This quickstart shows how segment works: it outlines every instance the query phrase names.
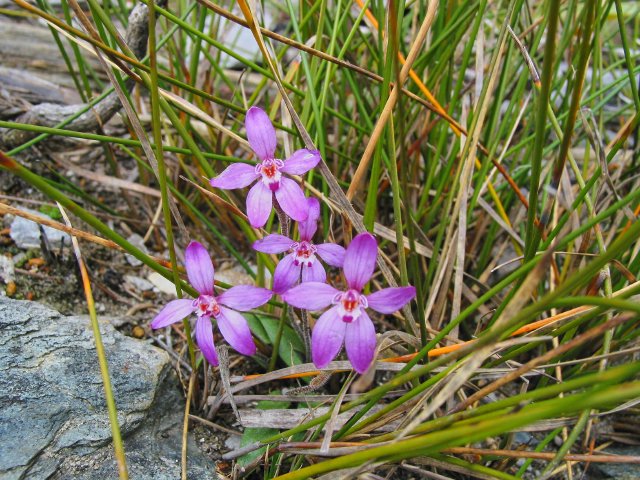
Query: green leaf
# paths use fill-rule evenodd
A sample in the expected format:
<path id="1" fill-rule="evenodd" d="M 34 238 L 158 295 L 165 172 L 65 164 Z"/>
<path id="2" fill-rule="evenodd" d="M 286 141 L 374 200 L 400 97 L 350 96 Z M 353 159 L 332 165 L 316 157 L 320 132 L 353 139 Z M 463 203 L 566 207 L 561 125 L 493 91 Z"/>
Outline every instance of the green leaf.
<path id="1" fill-rule="evenodd" d="M 38 211 L 46 215 L 52 219 L 57 220 L 61 220 L 62 216 L 58 208 L 50 205 L 41 205 Z"/>
<path id="2" fill-rule="evenodd" d="M 243 447 L 268 438 L 279 432 L 277 429 L 260 427 L 252 427 L 250 428 L 246 428 L 241 438 L 240 446 Z M 259 457 L 263 455 L 266 451 L 267 445 L 254 451 L 248 453 L 238 458 L 238 463 L 241 467 L 245 467 L 250 464 Z"/>
<path id="3" fill-rule="evenodd" d="M 303 355 L 304 349 L 303 345 L 296 333 L 291 327 L 286 325 L 279 346 L 279 357 L 289 366 L 304 363 L 304 359 Z M 256 315 L 247 315 L 246 317 L 252 331 L 263 343 L 273 345 L 278 329 L 278 319 Z"/>

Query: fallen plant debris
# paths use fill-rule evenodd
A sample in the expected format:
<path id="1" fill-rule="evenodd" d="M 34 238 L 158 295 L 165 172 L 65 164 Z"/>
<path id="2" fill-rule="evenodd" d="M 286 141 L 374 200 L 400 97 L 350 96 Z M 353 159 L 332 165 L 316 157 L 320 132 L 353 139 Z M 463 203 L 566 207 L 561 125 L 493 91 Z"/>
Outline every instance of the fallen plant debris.
<path id="1" fill-rule="evenodd" d="M 640 335 L 640 187 L 638 174 L 640 113 L 637 4 L 620 0 L 572 2 L 475 1 L 238 2 L 226 5 L 208 1 L 116 3 L 18 1 L 2 6 L 0 85 L 0 275 L 2 317 L 20 319 L 3 327 L 3 416 L 48 393 L 29 390 L 34 385 L 74 385 L 54 402 L 29 404 L 29 428 L 0 428 L 0 475 L 46 478 L 58 476 L 140 478 L 342 478 L 563 479 L 640 478 Z M 152 446 L 172 461 L 166 468 L 139 443 L 149 429 L 166 428 Z M 144 391 L 158 419 L 131 409 L 131 401 Z M 75 413 L 84 402 L 92 412 L 89 420 L 45 413 L 58 409 Z M 13 379 L 36 361 L 33 383 Z M 65 430 L 44 446 L 32 436 Z M 112 350 L 125 344 L 139 354 L 131 365 L 130 352 Z M 148 383 L 128 391 L 132 374 Z M 62 314 L 48 313 L 34 301 L 54 306 Z M 47 361 L 31 350 L 46 344 Z M 56 321 L 70 330 L 53 336 Z"/>

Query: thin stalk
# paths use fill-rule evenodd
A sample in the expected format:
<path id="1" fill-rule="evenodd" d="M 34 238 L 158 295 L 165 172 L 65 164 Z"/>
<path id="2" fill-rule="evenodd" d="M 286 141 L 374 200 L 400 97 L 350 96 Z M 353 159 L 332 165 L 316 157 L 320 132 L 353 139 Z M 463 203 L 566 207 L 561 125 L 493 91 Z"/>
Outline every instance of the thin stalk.
<path id="1" fill-rule="evenodd" d="M 603 390 L 597 386 L 583 393 L 528 405 L 509 415 L 478 422 L 472 430 L 467 426 L 449 428 L 444 431 L 436 432 L 365 450 L 318 463 L 294 472 L 277 477 L 278 480 L 302 480 L 317 475 L 340 469 L 353 467 L 392 455 L 395 459 L 408 458 L 419 455 L 430 455 L 448 447 L 470 443 L 515 429 L 553 415 L 569 414 L 587 408 L 616 404 L 640 395 L 640 382 L 630 382 L 614 389 Z"/>
<path id="2" fill-rule="evenodd" d="M 105 392 L 105 401 L 107 405 L 108 414 L 111 427 L 115 458 L 118 465 L 118 475 L 121 480 L 125 480 L 129 479 L 124 448 L 119 426 L 116 406 L 111 383 L 106 355 L 102 339 L 89 277 L 85 264 L 82 258 L 80 249 L 76 236 L 71 237 L 75 255 L 77 260 L 80 272 L 95 343 L 99 366 Z M 58 207 L 64 218 L 66 224 L 71 228 L 71 224 L 63 207 L 58 202 Z"/>
<path id="3" fill-rule="evenodd" d="M 158 180 L 160 189 L 163 218 L 165 226 L 166 238 L 173 275 L 173 281 L 178 299 L 183 296 L 177 262 L 174 239 L 167 183 L 166 167 L 164 159 L 160 113 L 160 99 L 158 81 L 156 46 L 156 18 L 153 0 L 149 0 L 150 6 L 148 10 L 149 32 L 150 84 L 152 123 L 153 136 L 155 143 L 155 155 L 158 168 Z M 190 319 L 186 318 L 182 321 L 187 341 L 192 372 L 191 376 L 195 376 L 196 368 L 195 345 L 191 333 Z"/>
<path id="4" fill-rule="evenodd" d="M 48 197 L 60 204 L 82 220 L 94 228 L 104 236 L 121 246 L 125 251 L 144 263 L 146 265 L 166 278 L 172 280 L 173 276 L 171 270 L 161 265 L 129 242 L 123 237 L 114 231 L 101 221 L 81 207 L 67 196 L 48 183 L 45 179 L 35 174 L 11 158 L 0 152 L 0 167 L 9 171 L 18 176 Z M 184 281 L 181 287 L 194 297 L 198 295 L 197 291 Z"/>
<path id="5" fill-rule="evenodd" d="M 524 261 L 530 260 L 535 255 L 540 237 L 538 228 L 535 226 L 538 209 L 539 188 L 542 166 L 543 147 L 545 143 L 546 120 L 553 73 L 557 27 L 559 18 L 560 1 L 551 0 L 549 4 L 547 19 L 547 29 L 542 78 L 537 105 L 534 147 L 531 159 L 531 165 L 529 195 L 529 206 L 527 218 Z"/>
<path id="6" fill-rule="evenodd" d="M 282 336 L 284 332 L 285 325 L 288 314 L 290 311 L 290 307 L 287 305 L 282 308 L 277 330 L 276 335 L 273 342 L 272 351 L 267 370 L 268 373 L 274 370 L 279 354 L 279 349 Z"/>
<path id="7" fill-rule="evenodd" d="M 618 22 L 619 30 L 627 68 L 626 70 L 629 77 L 629 85 L 631 89 L 634 104 L 637 112 L 640 112 L 640 98 L 635 76 L 633 74 L 635 67 L 633 57 L 630 52 L 628 38 L 627 40 L 626 26 L 624 22 L 621 0 L 615 0 L 616 16 Z"/>

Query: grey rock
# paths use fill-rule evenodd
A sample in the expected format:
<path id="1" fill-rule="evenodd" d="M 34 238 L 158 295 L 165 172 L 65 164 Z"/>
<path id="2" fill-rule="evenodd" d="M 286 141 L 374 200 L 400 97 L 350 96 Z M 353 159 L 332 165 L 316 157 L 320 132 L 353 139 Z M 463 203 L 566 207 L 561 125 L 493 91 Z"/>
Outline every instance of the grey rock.
<path id="1" fill-rule="evenodd" d="M 640 479 L 640 464 L 618 463 L 595 463 L 590 465 L 587 477 L 594 480 L 598 479 L 633 480 Z M 610 454 L 615 455 L 640 456 L 640 446 L 625 445 L 624 447 L 620 445 L 607 448 L 600 453 Z"/>
<path id="2" fill-rule="evenodd" d="M 528 432 L 516 432 L 514 435 L 514 442 L 519 445 L 534 445 L 536 444 L 535 439 L 535 437 Z"/>
<path id="3" fill-rule="evenodd" d="M 67 317 L 39 304 L 0 297 L 0 479 L 108 479 L 117 478 L 108 417 L 90 322 L 87 317 Z M 101 333 L 107 356 L 129 470 L 130 479 L 180 479 L 181 431 L 184 403 L 166 353 L 144 342 L 124 336 L 107 323 L 101 323 Z M 217 479 L 212 462 L 198 450 L 194 440 L 189 438 L 188 470 L 190 479 Z"/>
<path id="4" fill-rule="evenodd" d="M 3 255 L 0 255 L 0 282 L 7 284 L 15 280 L 15 276 L 14 265 L 13 259 Z"/>
<path id="5" fill-rule="evenodd" d="M 24 252 L 19 252 L 19 253 L 13 256 L 11 260 L 12 260 L 14 267 L 20 267 L 24 265 L 28 260 L 27 254 Z"/>
<path id="6" fill-rule="evenodd" d="M 175 286 L 172 282 L 156 272 L 152 272 L 147 276 L 147 280 L 160 292 L 164 294 L 169 295 L 176 296 Z"/>
<path id="7" fill-rule="evenodd" d="M 255 61 L 262 58 L 261 52 L 250 31 L 225 18 L 219 19 L 219 39 L 236 54 Z M 232 57 L 225 52 L 221 52 L 219 61 L 223 68 L 234 68 L 242 65 L 238 60 Z M 261 17 L 261 24 L 272 27 L 276 25 L 272 14 L 274 10 L 267 3 Z M 234 14 L 242 16 L 242 11 L 236 6 L 231 9 Z M 256 8 L 261 8 L 257 4 Z"/>
<path id="8" fill-rule="evenodd" d="M 153 284 L 143 278 L 131 275 L 125 275 L 124 277 L 125 281 L 138 291 L 147 291 L 153 289 Z"/>
<path id="9" fill-rule="evenodd" d="M 10 236 L 17 246 L 22 249 L 40 248 L 40 232 L 38 224 L 22 217 L 16 216 L 13 220 L 10 227 Z M 64 232 L 50 227 L 44 226 L 44 231 L 52 248 L 60 248 L 62 241 L 67 246 L 71 246 L 71 240 L 69 235 Z M 50 220 L 50 218 L 40 212 L 28 209 L 24 209 L 30 213 Z"/>
<path id="10" fill-rule="evenodd" d="M 138 234 L 134 233 L 127 238 L 127 241 L 133 245 L 146 254 L 149 253 L 144 241 L 143 237 Z M 132 266 L 140 266 L 143 262 L 130 254 L 126 254 L 125 256 L 128 263 Z"/>

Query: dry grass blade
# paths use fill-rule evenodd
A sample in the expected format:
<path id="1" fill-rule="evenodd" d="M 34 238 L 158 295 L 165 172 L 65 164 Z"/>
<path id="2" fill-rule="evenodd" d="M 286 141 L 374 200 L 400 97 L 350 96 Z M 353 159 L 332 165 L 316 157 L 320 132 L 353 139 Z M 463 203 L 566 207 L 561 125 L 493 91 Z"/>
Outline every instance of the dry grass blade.
<path id="1" fill-rule="evenodd" d="M 242 418 L 233 397 L 234 390 L 231 385 L 230 378 L 230 371 L 229 362 L 228 347 L 224 344 L 223 344 L 216 348 L 220 364 L 219 367 L 219 371 L 223 387 L 227 398 L 238 421 L 242 424 Z"/>
<path id="2" fill-rule="evenodd" d="M 401 85 L 396 85 L 389 96 L 371 135 L 357 168 L 353 176 L 348 190 L 345 197 L 351 201 L 362 184 L 375 148 L 381 136 L 399 97 L 401 87 L 407 79 L 410 71 L 422 47 L 435 16 L 438 4 L 438 0 L 430 0 L 425 17 L 412 45 L 406 60 L 399 75 L 399 80 Z"/>
<path id="3" fill-rule="evenodd" d="M 94 46 L 94 51 L 115 91 L 140 142 L 150 164 L 157 178 L 159 177 L 158 168 L 158 161 L 154 151 L 136 113 L 133 109 L 119 83 L 115 77 L 109 65 L 98 48 Z M 91 23 L 77 2 L 77 0 L 68 0 L 82 24 L 92 35 L 96 40 L 100 40 L 100 36 L 95 31 Z M 173 198 L 169 196 L 169 207 L 183 238 L 188 238 L 189 235 Z"/>
<path id="4" fill-rule="evenodd" d="M 189 383 L 187 391 L 187 395 L 183 420 L 182 440 L 181 451 L 181 476 L 182 480 L 187 480 L 188 440 L 188 432 L 190 413 L 190 409 L 196 377 L 192 372 L 190 376 Z"/>
<path id="5" fill-rule="evenodd" d="M 9 214 L 21 217 L 39 224 L 67 233 L 73 237 L 77 237 L 106 247 L 112 249 L 124 251 L 121 247 L 114 242 L 97 236 L 92 234 L 60 223 L 47 217 L 33 214 L 29 212 L 1 203 L 0 204 L 0 214 Z"/>
<path id="6" fill-rule="evenodd" d="M 58 162 L 67 169 L 73 172 L 77 175 L 99 183 L 106 189 L 124 190 L 151 196 L 156 198 L 160 198 L 161 194 L 159 190 L 131 181 L 124 180 L 114 176 L 102 174 L 82 168 L 64 159 L 58 159 Z"/>
<path id="7" fill-rule="evenodd" d="M 159 93 L 168 100 L 179 107 L 179 108 L 195 117 L 229 137 L 234 139 L 241 146 L 247 151 L 251 151 L 249 145 L 248 141 L 226 127 L 202 110 L 179 96 L 169 91 L 160 88 Z"/>
<path id="8" fill-rule="evenodd" d="M 283 100 L 307 148 L 311 150 L 317 150 L 309 134 L 302 123 L 293 106 L 281 81 L 278 70 L 265 45 L 259 25 L 248 4 L 245 0 L 239 0 L 239 5 L 248 23 L 262 53 L 273 75 Z M 366 231 L 365 226 L 339 185 L 335 177 L 327 165 L 324 159 L 320 160 L 318 167 L 336 201 L 341 208 L 341 212 L 355 227 L 358 232 Z M 398 285 L 390 269 L 379 255 L 378 265 L 389 286 L 394 287 Z M 415 325 L 412 312 L 406 304 L 402 309 L 409 325 Z"/>
<path id="9" fill-rule="evenodd" d="M 265 427 L 286 430 L 294 427 L 319 416 L 324 415 L 330 412 L 332 407 L 324 407 L 285 409 L 272 409 L 268 410 L 252 409 L 241 409 L 242 423 L 243 427 L 258 428 Z M 354 410 L 337 414 L 333 420 L 332 426 L 334 429 L 342 427 L 360 407 Z M 379 427 L 380 432 L 391 432 L 398 428 L 400 420 L 392 422 L 383 422 Z M 369 411 L 367 416 L 376 412 L 383 406 L 379 406 Z M 339 407 L 333 410 L 339 412 Z"/>
<path id="10" fill-rule="evenodd" d="M 129 479 L 125 453 L 119 426 L 116 406 L 111 383 L 106 355 L 102 339 L 95 307 L 89 276 L 80 249 L 77 239 L 73 235 L 71 238 L 75 255 L 78 263 L 85 295 L 90 316 L 100 371 L 105 392 L 105 399 L 109 416 L 113 441 L 114 451 L 118 469 L 118 475 L 121 480 L 125 480 Z M 57 204 L 59 210 L 68 226 L 72 227 L 66 212 L 60 204 Z"/>
<path id="11" fill-rule="evenodd" d="M 339 414 L 342 403 L 351 383 L 355 377 L 352 375 L 344 384 L 332 407 L 331 415 L 325 426 L 325 437 L 322 443 L 321 451 L 325 452 L 328 451 L 332 436 L 337 426 L 336 422 Z"/>
<path id="12" fill-rule="evenodd" d="M 533 359 L 516 370 L 505 375 L 489 385 L 476 392 L 455 408 L 454 412 L 460 411 L 466 408 L 505 385 L 516 379 L 520 376 L 560 355 L 569 351 L 577 346 L 581 345 L 588 341 L 599 337 L 607 331 L 633 318 L 633 315 L 625 314 L 617 316 L 602 324 L 578 336 L 573 339 L 554 348 L 542 355 Z"/>
<path id="13" fill-rule="evenodd" d="M 186 182 L 187 182 L 196 188 L 204 195 L 211 199 L 215 204 L 223 208 L 228 210 L 236 216 L 248 222 L 247 216 L 239 208 L 207 189 L 206 189 L 187 178 L 181 175 L 180 178 Z"/>
<path id="14" fill-rule="evenodd" d="M 420 424 L 451 398 L 453 398 L 455 393 L 474 373 L 491 354 L 496 349 L 495 345 L 488 344 L 472 352 L 453 376 L 448 377 L 441 390 L 429 404 L 399 432 L 398 439 L 406 436 Z M 541 279 L 544 275 L 552 257 L 552 250 L 548 250 L 542 257 L 526 278 L 516 294 L 503 311 L 491 328 L 492 331 L 499 331 L 504 328 L 506 323 L 518 313 L 529 300 L 530 296 L 537 288 Z"/>
<path id="15" fill-rule="evenodd" d="M 609 166 L 606 157 L 605 148 L 594 117 L 592 111 L 587 109 L 581 109 L 580 113 L 583 121 L 583 125 L 588 136 L 590 142 L 596 154 L 601 171 L 605 181 L 614 197 L 619 201 L 621 198 L 613 181 L 609 172 Z M 621 209 L 627 217 L 629 221 L 635 221 L 635 216 L 627 204 Z"/>
<path id="16" fill-rule="evenodd" d="M 473 120 L 472 126 L 465 142 L 462 153 L 463 161 L 459 183 L 459 191 L 454 210 L 453 217 L 458 211 L 458 232 L 456 246 L 454 285 L 454 290 L 451 316 L 455 318 L 459 315 L 461 307 L 463 278 L 465 266 L 465 260 L 467 236 L 468 198 L 476 155 L 480 137 L 492 97 L 493 92 L 500 73 L 500 67 L 506 44 L 506 35 L 501 35 L 499 46 L 491 63 L 491 68 L 488 82 L 480 94 L 479 104 L 473 109 L 478 111 Z M 482 57 L 483 53 L 481 50 L 477 55 L 478 60 Z M 483 72 L 479 69 L 478 76 Z"/>
<path id="17" fill-rule="evenodd" d="M 447 453 L 467 455 L 482 455 L 501 456 L 511 458 L 528 458 L 544 460 L 552 460 L 555 454 L 550 452 L 540 452 L 520 450 L 486 449 L 459 447 L 444 450 L 443 453 Z M 640 464 L 640 456 L 622 455 L 610 454 L 606 455 L 588 454 L 567 454 L 562 459 L 566 461 L 604 463 Z"/>

